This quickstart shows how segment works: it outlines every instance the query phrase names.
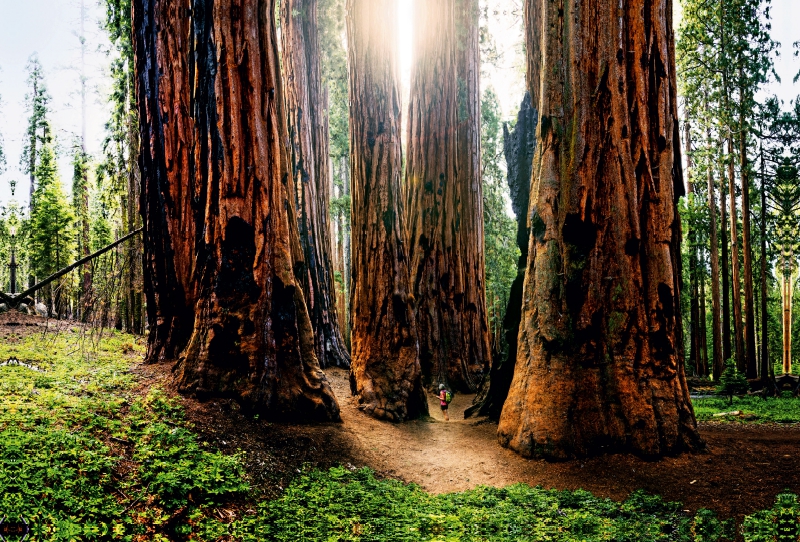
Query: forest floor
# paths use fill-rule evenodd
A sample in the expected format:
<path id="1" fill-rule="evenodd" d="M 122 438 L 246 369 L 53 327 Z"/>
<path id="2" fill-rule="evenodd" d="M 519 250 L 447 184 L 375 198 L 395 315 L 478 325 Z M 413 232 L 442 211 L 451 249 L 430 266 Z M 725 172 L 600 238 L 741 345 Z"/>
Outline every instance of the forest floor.
<path id="1" fill-rule="evenodd" d="M 429 398 L 431 417 L 398 425 L 375 420 L 363 414 L 350 394 L 347 371 L 336 369 L 326 371 L 342 409 L 342 423 L 302 426 L 269 423 L 243 416 L 232 401 L 184 402 L 188 418 L 201 438 L 226 453 L 245 451 L 245 464 L 254 484 L 267 493 L 277 496 L 305 466 L 324 468 L 339 465 L 369 467 L 382 476 L 412 482 L 433 493 L 462 491 L 482 485 L 501 487 L 520 482 L 550 489 L 585 489 L 598 496 L 621 501 L 639 488 L 672 501 L 681 501 L 688 512 L 707 507 L 723 517 L 740 517 L 771 506 L 777 494 L 786 489 L 800 494 L 800 470 L 796 467 L 800 448 L 800 424 L 701 423 L 700 430 L 708 448 L 705 453 L 690 454 L 653 461 L 630 455 L 613 455 L 559 463 L 525 459 L 497 444 L 496 424 L 488 420 L 463 420 L 463 411 L 471 404 L 472 395 L 457 395 L 450 407 L 450 422 L 445 422 L 435 396 Z M 156 384 L 170 389 L 171 365 L 138 366 L 143 391 Z"/>

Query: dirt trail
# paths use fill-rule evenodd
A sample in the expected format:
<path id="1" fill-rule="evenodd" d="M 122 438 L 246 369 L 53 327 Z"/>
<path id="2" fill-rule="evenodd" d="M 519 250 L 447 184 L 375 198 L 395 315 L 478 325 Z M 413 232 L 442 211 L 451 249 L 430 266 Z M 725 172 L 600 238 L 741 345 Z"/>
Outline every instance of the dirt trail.
<path id="1" fill-rule="evenodd" d="M 307 464 L 320 469 L 336 465 L 368 466 L 384 476 L 415 483 L 432 492 L 462 491 L 481 485 L 504 486 L 519 482 L 556 489 L 585 489 L 599 496 L 622 500 L 639 488 L 673 501 L 681 501 L 687 510 L 711 508 L 724 517 L 739 516 L 772 506 L 775 495 L 786 488 L 800 494 L 800 471 L 796 468 L 800 453 L 800 426 L 703 425 L 700 432 L 710 447 L 708 452 L 650 461 L 629 455 L 615 455 L 557 463 L 522 458 L 497 444 L 496 423 L 463 419 L 463 412 L 473 397 L 457 395 L 451 405 L 451 421 L 445 423 L 435 396 L 429 398 L 431 418 L 398 424 L 377 421 L 363 414 L 350 394 L 347 371 L 335 369 L 326 371 L 342 408 L 342 422 L 310 426 L 270 423 L 242 415 L 235 403 L 225 400 L 202 403 L 184 399 L 189 419 L 204 441 L 227 452 L 245 451 L 245 464 L 254 483 L 274 496 Z M 169 388 L 171 364 L 137 367 L 142 377 L 142 390 L 156 384 Z"/>
<path id="2" fill-rule="evenodd" d="M 436 397 L 429 396 L 431 418 L 400 424 L 376 421 L 362 413 L 350 395 L 348 373 L 337 368 L 326 372 L 340 403 L 343 422 L 314 425 L 290 425 L 270 422 L 243 415 L 235 402 L 228 400 L 201 402 L 182 398 L 189 422 L 208 445 L 232 454 L 241 451 L 252 482 L 270 495 L 276 495 L 307 465 L 320 469 L 340 464 L 370 467 L 382 475 L 413 482 L 432 492 L 460 491 L 480 485 L 504 486 L 519 482 L 559 489 L 586 489 L 599 496 L 622 500 L 638 488 L 684 504 L 686 509 L 711 508 L 724 517 L 737 516 L 772 506 L 775 495 L 786 488 L 800 494 L 800 425 L 780 425 L 703 424 L 700 432 L 708 444 L 708 452 L 650 462 L 631 455 L 616 455 L 559 463 L 524 459 L 498 445 L 494 422 L 463 420 L 463 412 L 471 404 L 472 396 L 456 396 L 450 408 L 451 422 L 444 422 Z M 167 389 L 177 397 L 172 385 L 171 363 L 152 365 L 138 364 L 132 368 L 140 383 L 137 394 L 144 394 L 155 385 Z M 0 339 L 13 341 L 48 324 L 43 318 L 0 315 Z"/>

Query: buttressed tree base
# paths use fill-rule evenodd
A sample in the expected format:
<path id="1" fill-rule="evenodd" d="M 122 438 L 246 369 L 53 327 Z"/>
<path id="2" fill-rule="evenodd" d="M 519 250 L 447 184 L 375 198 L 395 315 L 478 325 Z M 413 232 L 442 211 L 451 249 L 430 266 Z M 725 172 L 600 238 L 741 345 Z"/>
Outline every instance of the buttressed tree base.
<path id="1" fill-rule="evenodd" d="M 314 335 L 303 294 L 294 273 L 302 261 L 285 140 L 286 128 L 276 40 L 273 0 L 200 0 L 180 3 L 164 0 L 145 0 L 134 3 L 133 26 L 142 139 L 142 160 L 145 275 L 149 321 L 154 323 L 149 340 L 149 360 L 180 359 L 176 372 L 180 391 L 203 397 L 235 397 L 247 408 L 281 420 L 338 420 L 339 407 L 315 355 Z"/>
<path id="2" fill-rule="evenodd" d="M 611 0 L 588 0 L 560 5 L 544 0 L 528 0 L 525 11 L 529 64 L 528 83 L 539 118 L 529 215 L 531 234 L 516 370 L 499 424 L 499 442 L 523 455 L 561 459 L 622 450 L 655 457 L 701 446 L 684 374 L 679 302 L 681 229 L 676 204 L 683 191 L 678 122 L 671 0 L 630 0 L 621 4 Z"/>

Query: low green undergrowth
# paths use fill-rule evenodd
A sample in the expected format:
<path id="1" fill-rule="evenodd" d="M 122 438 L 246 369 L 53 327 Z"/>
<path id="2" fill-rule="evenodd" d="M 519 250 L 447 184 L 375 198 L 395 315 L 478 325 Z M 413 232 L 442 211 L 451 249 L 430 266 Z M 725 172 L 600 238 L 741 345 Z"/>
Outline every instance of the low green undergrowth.
<path id="1" fill-rule="evenodd" d="M 789 395 L 764 399 L 757 397 L 733 397 L 732 402 L 726 397 L 717 397 L 692 400 L 698 421 L 709 421 L 755 423 L 800 423 L 800 398 L 795 398 Z M 727 413 L 739 411 L 738 415 L 715 417 L 715 414 Z"/>
<path id="2" fill-rule="evenodd" d="M 34 334 L 0 345 L 0 362 L 13 356 L 31 367 L 12 365 L 0 367 L 0 514 L 12 522 L 20 520 L 30 522 L 33 540 L 173 540 L 192 533 L 192 521 L 210 517 L 218 507 L 247 494 L 249 490 L 240 458 L 207 450 L 183 420 L 182 408 L 157 388 L 142 396 L 132 393 L 137 381 L 130 369 L 143 352 L 132 337 L 108 332 L 102 338 L 82 336 L 77 330 L 53 334 Z"/>
<path id="3" fill-rule="evenodd" d="M 417 486 L 378 478 L 369 470 L 338 469 L 302 472 L 277 500 L 266 500 L 251 487 L 243 467 L 243 455 L 223 455 L 198 440 L 179 403 L 157 388 L 136 394 L 137 376 L 132 370 L 143 351 L 133 338 L 116 333 L 86 337 L 70 331 L 57 334 L 36 334 L 0 344 L 0 363 L 12 355 L 32 367 L 12 365 L 0 367 L 0 516 L 12 523 L 25 519 L 32 527 L 28 541 L 142 541 L 215 540 L 272 541 L 295 540 L 358 541 L 677 541 L 698 542 L 730 540 L 737 526 L 717 519 L 709 510 L 688 515 L 679 505 L 637 492 L 623 503 L 597 498 L 584 491 L 557 491 L 518 485 L 500 489 L 485 487 L 459 493 L 432 496 Z M 794 495 L 784 494 L 773 509 L 749 516 L 740 527 L 747 542 L 797 540 L 800 508 Z"/>

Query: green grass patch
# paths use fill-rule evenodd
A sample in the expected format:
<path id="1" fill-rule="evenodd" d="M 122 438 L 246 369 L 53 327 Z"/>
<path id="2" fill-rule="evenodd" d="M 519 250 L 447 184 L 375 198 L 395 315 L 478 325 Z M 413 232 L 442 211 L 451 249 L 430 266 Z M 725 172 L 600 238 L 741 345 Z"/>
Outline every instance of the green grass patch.
<path id="1" fill-rule="evenodd" d="M 693 400 L 696 417 L 700 421 L 708 421 L 738 423 L 779 423 L 783 424 L 800 423 L 800 398 L 785 396 L 762 399 L 758 397 L 733 397 L 732 403 L 725 397 L 706 398 Z M 740 411 L 740 415 L 732 416 L 715 417 L 714 414 Z"/>
<path id="2" fill-rule="evenodd" d="M 0 344 L 0 362 L 12 355 L 42 371 L 14 365 L 0 367 L 0 510 L 8 522 L 23 517 L 34 526 L 29 541 L 144 541 L 189 540 L 296 541 L 300 540 L 349 541 L 653 541 L 700 542 L 732 539 L 734 524 L 719 521 L 712 512 L 684 513 L 679 505 L 637 492 L 623 503 L 598 498 L 584 491 L 557 491 L 520 485 L 500 489 L 485 487 L 458 493 L 431 496 L 416 485 L 378 479 L 372 471 L 340 469 L 302 472 L 278 499 L 266 500 L 248 483 L 241 455 L 223 455 L 198 440 L 179 403 L 156 388 L 141 396 L 134 395 L 137 377 L 131 370 L 144 349 L 133 337 L 115 333 L 87 337 L 74 330 L 57 334 L 33 334 Z M 748 517 L 742 527 L 746 541 L 796 540 L 800 507 L 795 496 L 781 494 L 775 508 Z"/>

